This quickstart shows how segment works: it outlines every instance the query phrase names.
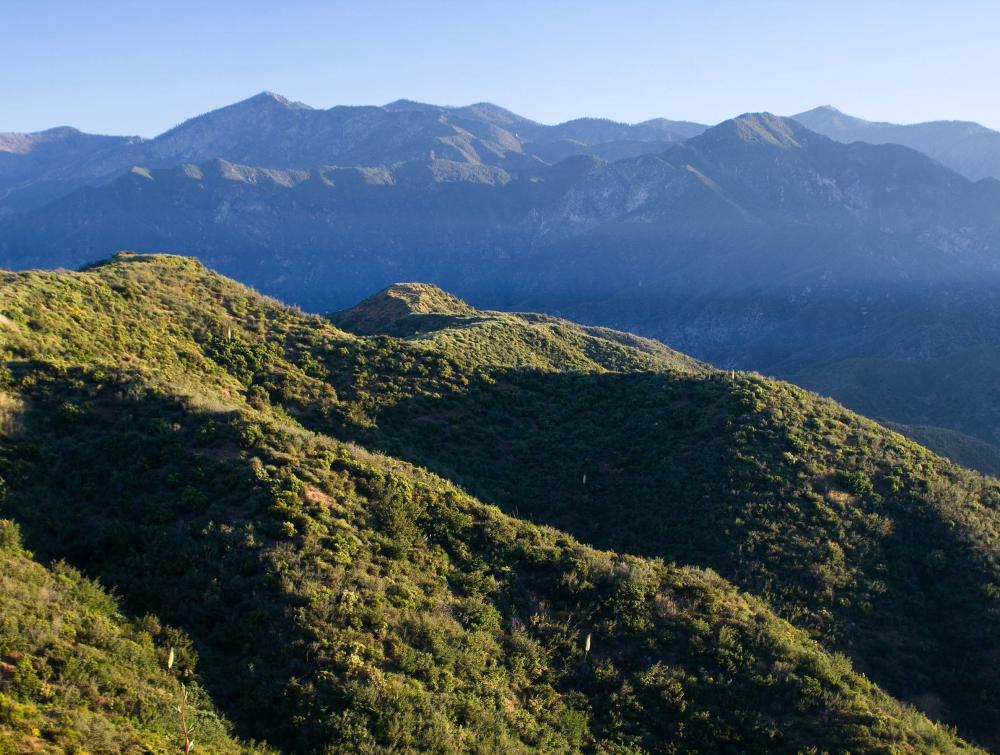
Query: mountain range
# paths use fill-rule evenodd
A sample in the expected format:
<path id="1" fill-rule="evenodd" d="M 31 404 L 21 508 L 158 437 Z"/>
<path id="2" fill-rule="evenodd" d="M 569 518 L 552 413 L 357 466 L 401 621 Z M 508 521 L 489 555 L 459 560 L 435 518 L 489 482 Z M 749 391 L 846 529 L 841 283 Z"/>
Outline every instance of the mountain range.
<path id="1" fill-rule="evenodd" d="M 997 644 L 1000 633 L 1000 491 L 997 481 L 957 467 L 900 435 L 812 393 L 757 374 L 718 370 L 646 338 L 544 315 L 484 311 L 430 284 L 395 284 L 326 319 L 283 305 L 181 256 L 121 254 L 78 271 L 0 272 L 0 611 L 0 743 L 15 752 L 177 751 L 189 732 L 210 752 L 629 752 L 695 751 L 964 752 L 999 746 Z"/>
<path id="2" fill-rule="evenodd" d="M 35 133 L 0 133 L 0 216 L 44 204 L 82 186 L 104 183 L 133 166 L 164 167 L 219 158 L 230 162 L 273 168 L 306 169 L 324 165 L 365 166 L 434 159 L 522 168 L 538 161 L 551 164 L 571 156 L 586 154 L 609 160 L 653 154 L 707 130 L 706 124 L 658 118 L 632 125 L 603 118 L 580 118 L 549 127 L 489 103 L 450 108 L 401 99 L 383 106 L 340 106 L 322 110 L 265 91 L 244 101 L 193 118 L 152 139 L 87 134 L 66 126 Z M 791 116 L 810 129 L 841 142 L 896 143 L 916 149 L 969 178 L 1000 177 L 1000 133 L 970 121 L 940 121 L 906 125 L 867 121 L 842 113 L 829 105 Z"/>
<path id="3" fill-rule="evenodd" d="M 991 472 L 1000 468 L 1000 420 L 992 399 L 1000 378 L 997 277 L 1000 272 L 1000 180 L 972 180 L 947 159 L 949 146 L 988 129 L 952 122 L 897 127 L 868 123 L 822 108 L 787 119 L 763 113 L 743 115 L 710 128 L 686 121 L 655 120 L 633 125 L 587 118 L 547 127 L 490 104 L 447 108 L 401 100 L 382 107 L 337 107 L 321 111 L 265 93 L 192 119 L 153 139 L 94 137 L 67 130 L 0 137 L 0 264 L 9 268 L 78 266 L 125 248 L 191 253 L 228 275 L 316 312 L 340 309 L 397 280 L 421 280 L 444 286 L 480 306 L 541 311 L 648 335 L 721 367 L 757 369 L 823 391 L 908 433 L 957 460 Z"/>
<path id="4" fill-rule="evenodd" d="M 488 103 L 459 107 L 442 107 L 402 100 L 383 106 L 341 106 L 322 111 L 266 91 L 249 99 L 191 119 L 154 138 L 95 136 L 64 127 L 34 134 L 0 134 L 0 214 L 35 207 L 82 186 L 105 183 L 136 165 L 153 168 L 221 159 L 229 162 L 280 169 L 307 169 L 327 165 L 354 166 L 386 165 L 416 161 L 442 161 L 522 170 L 582 153 L 610 159 L 658 151 L 705 129 L 700 124 L 657 119 L 634 125 L 587 117 L 552 126 L 539 124 Z"/>

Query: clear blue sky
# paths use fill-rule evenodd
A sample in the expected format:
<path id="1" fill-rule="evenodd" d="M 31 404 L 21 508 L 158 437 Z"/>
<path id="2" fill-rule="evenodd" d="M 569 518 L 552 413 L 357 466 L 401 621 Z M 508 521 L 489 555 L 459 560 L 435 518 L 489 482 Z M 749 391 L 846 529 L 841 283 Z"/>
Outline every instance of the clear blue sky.
<path id="1" fill-rule="evenodd" d="M 615 0 L 517 0 L 301 2 L 296 0 L 256 1 L 0 0 L 0 130 L 30 131 L 65 124 L 96 132 L 154 135 L 191 116 L 269 89 L 320 108 L 340 104 L 381 104 L 401 97 L 452 105 L 487 100 L 546 123 L 592 114 L 631 122 L 658 116 L 715 122 L 745 111 L 764 110 L 786 115 L 826 103 L 864 118 L 904 122 L 940 118 L 973 119 L 1000 130 L 1000 2 L 994 0 L 830 2 Z"/>

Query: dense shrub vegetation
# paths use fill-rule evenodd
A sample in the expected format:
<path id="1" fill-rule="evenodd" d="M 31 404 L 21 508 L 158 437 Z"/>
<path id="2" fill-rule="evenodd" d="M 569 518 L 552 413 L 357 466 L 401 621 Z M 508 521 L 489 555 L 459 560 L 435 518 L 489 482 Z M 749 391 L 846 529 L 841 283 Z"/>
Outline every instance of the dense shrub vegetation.
<path id="1" fill-rule="evenodd" d="M 226 725 L 193 678 L 194 652 L 184 634 L 164 626 L 152 615 L 131 622 L 122 616 L 115 600 L 99 586 L 60 561 L 47 570 L 31 559 L 31 554 L 22 549 L 17 526 L 7 519 L 0 523 L 0 752 L 179 752 L 180 733 L 175 708 L 182 694 L 178 677 L 186 683 L 196 744 L 207 752 L 225 753 L 249 751 L 231 740 Z M 179 660 L 171 676 L 165 669 L 168 648 L 174 648 Z"/>
<path id="2" fill-rule="evenodd" d="M 505 509 L 560 528 L 601 547 L 712 567 L 741 587 L 765 598 L 780 614 L 832 648 L 839 649 L 893 693 L 991 743 L 999 744 L 996 713 L 1000 703 L 1000 672 L 994 662 L 1000 628 L 1000 483 L 946 463 L 903 437 L 800 389 L 750 374 L 699 370 L 664 359 L 656 371 L 557 371 L 536 362 L 531 370 L 509 370 L 509 355 L 532 345 L 517 327 L 505 329 L 509 344 L 486 351 L 501 323 L 515 316 L 481 314 L 478 321 L 453 321 L 413 336 L 414 342 L 461 359 L 474 342 L 477 363 L 499 368 L 477 374 L 462 390 L 394 402 L 358 433 L 366 442 L 440 472 Z"/>
<path id="3" fill-rule="evenodd" d="M 60 558 L 121 594 L 128 620 L 105 597 L 102 606 L 138 650 L 106 645 L 107 667 L 155 676 L 169 693 L 177 687 L 157 663 L 168 644 L 200 657 L 187 683 L 206 690 L 242 736 L 295 752 L 388 751 L 951 751 L 967 747 L 954 732 L 895 699 L 854 670 L 851 658 L 894 685 L 908 674 L 939 697 L 934 715 L 957 721 L 975 736 L 991 734 L 982 717 L 994 706 L 993 670 L 971 665 L 992 649 L 996 596 L 986 586 L 996 548 L 992 483 L 949 466 L 913 444 L 799 390 L 751 376 L 723 376 L 651 342 L 538 317 L 473 313 L 436 292 L 428 299 L 450 308 L 439 314 L 415 291 L 391 317 L 416 318 L 391 337 L 358 337 L 263 298 L 182 258 L 125 256 L 83 272 L 2 274 L 0 286 L 0 473 L 6 493 L 2 514 L 17 521 L 41 564 Z M 120 718 L 68 696 L 61 709 L 91 711 L 111 749 L 125 750 L 143 719 L 129 703 Z M 945 659 L 916 656 L 918 646 L 937 653 L 946 640 L 972 656 L 949 659 L 968 679 L 969 692 L 950 688 Z M 70 567 L 44 568 L 15 547 L 27 575 L 14 581 L 58 580 Z M 69 733 L 38 726 L 26 733 L 56 748 Z M 872 621 L 900 617 L 877 646 Z M 30 600 L 19 600 L 4 615 L 31 617 Z M 11 696 L 17 677 L 0 670 L 0 693 Z M 208 730 L 225 743 L 225 725 L 212 713 Z M 915 621 L 955 612 L 920 634 Z M 151 713 L 150 738 L 170 725 Z M 379 330 L 377 310 L 364 321 Z"/>

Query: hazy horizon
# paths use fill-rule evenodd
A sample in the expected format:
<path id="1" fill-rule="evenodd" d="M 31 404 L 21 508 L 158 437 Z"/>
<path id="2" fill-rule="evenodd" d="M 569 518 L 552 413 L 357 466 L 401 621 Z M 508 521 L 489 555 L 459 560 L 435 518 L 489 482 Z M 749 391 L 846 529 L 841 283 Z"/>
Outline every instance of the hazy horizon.
<path id="1" fill-rule="evenodd" d="M 604 117 L 632 123 L 658 117 L 714 123 L 750 110 L 787 115 L 828 104 L 854 116 L 877 121 L 973 120 L 1000 129 L 1000 103 L 988 96 L 1000 56 L 993 40 L 1000 25 L 1000 6 L 986 2 L 882 4 L 877 8 L 854 2 L 801 5 L 784 2 L 702 4 L 629 0 L 611 8 L 596 2 L 467 6 L 446 1 L 430 7 L 391 1 L 356 7 L 343 3 L 294 3 L 280 9 L 261 2 L 198 4 L 186 0 L 163 7 L 113 0 L 96 9 L 58 0 L 10 0 L 0 34 L 0 78 L 8 108 L 0 116 L 0 131 L 37 131 L 65 125 L 92 132 L 154 136 L 191 117 L 268 90 L 318 108 L 355 104 L 378 105 L 402 98 L 452 106 L 487 100 L 545 124 L 583 116 Z"/>

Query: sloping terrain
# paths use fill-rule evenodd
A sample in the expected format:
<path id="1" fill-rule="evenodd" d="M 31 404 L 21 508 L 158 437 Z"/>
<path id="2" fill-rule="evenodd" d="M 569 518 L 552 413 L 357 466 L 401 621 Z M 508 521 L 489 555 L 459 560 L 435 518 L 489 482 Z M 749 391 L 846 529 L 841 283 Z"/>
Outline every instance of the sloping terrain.
<path id="1" fill-rule="evenodd" d="M 884 414 L 918 426 L 949 426 L 967 434 L 996 444 L 1000 442 L 1000 413 L 988 397 L 1000 387 L 1000 345 L 984 345 L 964 348 L 919 361 L 887 358 L 852 358 L 801 371 L 796 376 L 796 380 L 821 392 L 834 395 L 857 410 L 870 415 Z"/>
<path id="2" fill-rule="evenodd" d="M 48 569 L 35 562 L 21 546 L 16 524 L 0 519 L 0 753 L 126 752 L 171 753 L 182 751 L 184 738 L 175 708 L 185 697 L 178 680 L 184 680 L 187 691 L 186 710 L 198 748 L 212 753 L 265 752 L 233 741 L 226 723 L 193 678 L 195 655 L 187 638 L 150 616 L 131 621 L 121 615 L 114 597 L 61 561 Z M 166 667 L 170 648 L 174 648 L 176 663 L 168 672 Z"/>
<path id="3" fill-rule="evenodd" d="M 666 384 L 729 391 L 725 378 L 652 343 L 522 316 L 512 339 L 519 363 L 534 359 L 536 344 L 556 368 L 552 340 L 570 336 L 560 352 L 591 363 L 571 372 L 490 367 L 491 347 L 466 356 L 419 337 L 415 344 L 386 337 L 358 337 L 268 300 L 183 258 L 125 256 L 79 273 L 4 273 L 0 282 L 2 384 L 9 408 L 0 455 L 5 515 L 17 521 L 37 558 L 61 557 L 118 591 L 130 614 L 151 613 L 191 634 L 206 688 L 240 733 L 294 752 L 421 750 L 445 752 L 714 750 L 951 751 L 967 747 L 953 733 L 898 702 L 754 597 L 709 570 L 594 549 L 567 534 L 508 515 L 420 468 L 342 441 L 382 432 L 382 421 L 425 400 L 431 413 L 491 385 L 504 392 L 536 375 L 607 384 L 653 381 L 656 389 L 637 400 L 656 402 Z M 403 300 L 446 303 L 451 317 L 476 318 L 443 294 L 410 290 Z M 545 471 L 558 501 L 570 467 L 556 453 Z M 466 446 L 476 454 L 506 452 L 508 440 L 498 435 L 490 448 L 470 434 Z M 972 563 L 990 544 L 981 538 L 960 552 Z M 543 513 L 542 502 L 518 496 L 517 505 Z M 711 409 L 698 393 L 691 393 L 696 412 Z M 544 430 L 550 418 L 537 415 L 533 426 Z M 779 389 L 761 382 L 765 397 Z"/>
<path id="4" fill-rule="evenodd" d="M 470 367 L 478 366 L 556 370 L 594 370 L 637 371 L 670 369 L 688 373 L 708 372 L 708 367 L 653 340 L 606 328 L 582 326 L 553 317 L 531 313 L 479 312 L 451 294 L 431 285 L 415 283 L 393 285 L 348 310 L 330 314 L 329 319 L 341 328 L 358 335 L 387 335 L 409 339 L 413 343 L 427 345 L 463 360 Z"/>
<path id="5" fill-rule="evenodd" d="M 903 425 L 884 421 L 886 426 L 908 437 L 959 465 L 978 470 L 995 477 L 1000 477 L 1000 447 L 984 442 L 973 437 L 939 427 L 923 425 Z"/>
<path id="6" fill-rule="evenodd" d="M 868 674 L 893 693 L 991 743 L 996 741 L 995 715 L 1000 682 L 992 662 L 999 619 L 997 598 L 1000 489 L 997 482 L 951 465 L 895 433 L 802 390 L 756 376 L 661 363 L 660 371 L 564 372 L 540 361 L 532 371 L 501 369 L 471 380 L 464 389 L 437 396 L 419 396 L 375 412 L 356 437 L 457 480 L 484 499 L 604 547 L 711 567 L 746 590 L 765 597 L 785 617 L 851 657 Z M 505 345 L 496 344 L 495 328 L 507 315 L 480 313 L 478 319 L 432 321 L 430 313 L 418 316 L 430 327 L 411 336 L 412 343 L 503 368 L 531 341 L 514 329 L 504 329 Z M 349 311 L 333 316 L 342 325 L 353 319 Z M 389 318 L 382 327 L 391 332 L 398 321 Z"/>

